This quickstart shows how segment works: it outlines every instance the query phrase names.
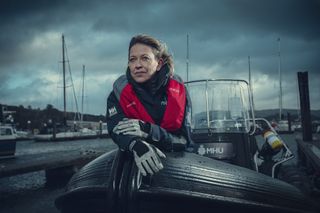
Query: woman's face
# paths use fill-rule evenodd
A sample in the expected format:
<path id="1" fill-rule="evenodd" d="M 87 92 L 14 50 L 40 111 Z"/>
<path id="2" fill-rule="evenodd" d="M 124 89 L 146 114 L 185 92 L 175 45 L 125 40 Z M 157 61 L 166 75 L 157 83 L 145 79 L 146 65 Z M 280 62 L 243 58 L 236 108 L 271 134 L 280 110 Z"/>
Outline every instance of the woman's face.
<path id="1" fill-rule="evenodd" d="M 162 65 L 162 60 L 157 59 L 155 55 L 152 50 L 152 48 L 148 46 L 143 44 L 137 43 L 131 47 L 129 54 L 129 59 L 128 64 L 131 75 L 134 80 L 138 83 L 143 83 L 147 81 L 152 77 L 155 72 L 159 71 Z"/>

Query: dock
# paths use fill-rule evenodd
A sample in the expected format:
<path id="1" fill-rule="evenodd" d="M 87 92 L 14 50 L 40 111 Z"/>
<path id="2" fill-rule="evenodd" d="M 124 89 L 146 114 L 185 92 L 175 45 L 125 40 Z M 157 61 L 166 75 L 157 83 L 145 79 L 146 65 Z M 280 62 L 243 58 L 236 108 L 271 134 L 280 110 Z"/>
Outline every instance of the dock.
<path id="1" fill-rule="evenodd" d="M 298 148 L 298 154 L 300 162 L 304 166 L 312 166 L 314 170 L 320 172 L 320 141 L 319 139 L 310 141 L 304 141 L 300 138 L 297 138 L 296 140 Z"/>
<path id="2" fill-rule="evenodd" d="M 56 180 L 59 181 L 62 176 L 66 176 L 70 177 L 76 170 L 97 157 L 104 153 L 103 151 L 91 150 L 80 151 L 78 150 L 70 150 L 66 151 L 58 151 L 42 153 L 20 155 L 9 159 L 0 159 L 0 178 L 22 174 L 36 171 L 45 170 L 46 176 L 48 182 Z"/>

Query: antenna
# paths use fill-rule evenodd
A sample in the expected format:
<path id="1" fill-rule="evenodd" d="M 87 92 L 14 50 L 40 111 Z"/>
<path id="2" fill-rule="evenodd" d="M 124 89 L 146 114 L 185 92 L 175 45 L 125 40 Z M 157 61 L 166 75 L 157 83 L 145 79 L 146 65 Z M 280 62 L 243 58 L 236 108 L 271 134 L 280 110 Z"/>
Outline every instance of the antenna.
<path id="1" fill-rule="evenodd" d="M 189 34 L 187 34 L 187 46 L 186 61 L 186 69 L 187 79 L 187 83 L 189 80 Z"/>
<path id="2" fill-rule="evenodd" d="M 248 98 L 252 99 L 249 101 L 251 101 L 253 110 L 255 110 L 253 95 L 252 79 L 251 76 L 251 65 L 250 56 L 248 56 L 248 60 L 249 74 L 249 89 L 251 93 L 251 96 Z"/>

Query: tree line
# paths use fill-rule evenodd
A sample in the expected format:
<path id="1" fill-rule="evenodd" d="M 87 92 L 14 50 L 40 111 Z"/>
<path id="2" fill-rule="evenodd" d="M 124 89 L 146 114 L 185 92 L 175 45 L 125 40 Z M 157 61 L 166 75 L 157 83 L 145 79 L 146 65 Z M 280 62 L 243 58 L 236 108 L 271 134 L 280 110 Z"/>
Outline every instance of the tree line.
<path id="1" fill-rule="evenodd" d="M 55 108 L 50 104 L 47 105 L 46 108 L 41 110 L 40 108 L 33 109 L 30 105 L 25 108 L 23 105 L 16 106 L 12 106 L 0 104 L 0 123 L 12 124 L 18 129 L 24 130 L 27 129 L 41 129 L 45 125 L 49 123 L 63 124 L 65 121 L 64 114 L 65 113 Z M 105 116 L 101 115 L 97 115 L 83 114 L 83 121 L 89 121 L 98 122 L 100 121 L 105 122 Z M 76 112 L 66 112 L 66 120 L 74 120 L 76 117 Z"/>

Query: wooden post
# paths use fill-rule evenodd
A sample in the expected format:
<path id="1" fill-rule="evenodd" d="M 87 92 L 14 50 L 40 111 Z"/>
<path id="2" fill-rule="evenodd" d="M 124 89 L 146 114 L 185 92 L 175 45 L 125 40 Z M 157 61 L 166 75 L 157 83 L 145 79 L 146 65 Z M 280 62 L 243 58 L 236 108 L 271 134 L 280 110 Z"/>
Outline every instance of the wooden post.
<path id="1" fill-rule="evenodd" d="M 99 124 L 99 134 L 100 132 L 99 136 L 102 137 L 102 121 L 100 119 Z"/>
<path id="2" fill-rule="evenodd" d="M 0 106 L 0 125 L 2 123 L 4 119 L 3 118 L 3 107 L 1 103 Z"/>
<path id="3" fill-rule="evenodd" d="M 288 127 L 288 131 L 291 132 L 292 130 L 292 126 L 291 123 L 292 125 L 292 120 L 291 115 L 288 111 L 287 113 Z"/>
<path id="4" fill-rule="evenodd" d="M 54 119 L 53 121 L 53 133 L 52 131 L 53 135 L 53 140 L 57 139 L 56 138 L 56 133 L 57 129 L 56 128 L 56 123 Z"/>
<path id="5" fill-rule="evenodd" d="M 310 103 L 309 95 L 308 80 L 308 72 L 298 72 L 298 78 L 299 88 L 300 100 L 301 120 L 303 135 L 303 140 L 306 141 L 312 141 L 312 127 L 311 122 Z"/>

